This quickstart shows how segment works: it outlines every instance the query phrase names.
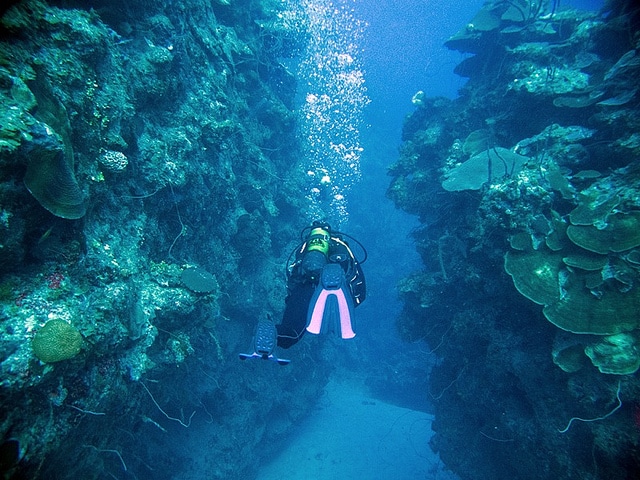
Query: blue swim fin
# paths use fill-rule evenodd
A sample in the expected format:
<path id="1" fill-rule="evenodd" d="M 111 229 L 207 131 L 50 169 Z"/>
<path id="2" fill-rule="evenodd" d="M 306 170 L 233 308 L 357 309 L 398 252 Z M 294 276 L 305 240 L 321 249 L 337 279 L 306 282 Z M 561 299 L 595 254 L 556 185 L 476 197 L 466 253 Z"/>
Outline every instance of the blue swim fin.
<path id="1" fill-rule="evenodd" d="M 238 357 L 242 360 L 249 358 L 259 358 L 274 361 L 281 365 L 285 365 L 291 362 L 290 360 L 278 358 L 273 353 L 277 343 L 277 330 L 270 318 L 259 320 L 259 321 L 256 327 L 253 343 L 254 352 L 252 354 L 240 353 Z"/>

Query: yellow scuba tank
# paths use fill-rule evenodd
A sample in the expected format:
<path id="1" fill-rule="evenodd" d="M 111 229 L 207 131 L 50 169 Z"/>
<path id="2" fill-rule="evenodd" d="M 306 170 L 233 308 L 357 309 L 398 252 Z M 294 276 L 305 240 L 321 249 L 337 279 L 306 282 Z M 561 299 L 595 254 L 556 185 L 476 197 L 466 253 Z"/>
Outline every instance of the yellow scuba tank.
<path id="1" fill-rule="evenodd" d="M 327 262 L 327 258 L 330 244 L 330 235 L 327 229 L 322 227 L 314 227 L 309 234 L 303 253 L 303 257 L 301 266 L 304 273 L 313 279 L 319 275 L 322 269 Z"/>
<path id="2" fill-rule="evenodd" d="M 328 253 L 330 236 L 328 231 L 324 228 L 320 227 L 317 227 L 312 229 L 308 237 L 307 243 L 305 251 L 307 252 L 314 251 L 319 251 L 326 256 Z"/>

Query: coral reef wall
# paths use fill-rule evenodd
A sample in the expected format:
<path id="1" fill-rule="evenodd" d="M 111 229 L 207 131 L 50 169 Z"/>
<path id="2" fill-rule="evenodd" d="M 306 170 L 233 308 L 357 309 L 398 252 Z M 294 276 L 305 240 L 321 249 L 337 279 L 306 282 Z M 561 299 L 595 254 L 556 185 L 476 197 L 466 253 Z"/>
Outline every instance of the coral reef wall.
<path id="1" fill-rule="evenodd" d="M 283 266 L 302 224 L 297 141 L 293 109 L 295 81 L 279 59 L 293 57 L 301 37 L 299 26 L 282 11 L 283 2 L 250 0 L 178 1 L 59 1 L 27 0 L 3 5 L 0 23 L 0 280 L 2 469 L 5 476 L 32 478 L 178 478 L 195 469 L 195 455 L 184 447 L 194 438 L 208 450 L 196 460 L 211 478 L 239 478 L 251 472 L 284 431 L 312 405 L 329 372 L 316 370 L 313 352 L 303 351 L 286 372 L 237 361 L 237 353 L 247 347 L 258 316 L 281 311 L 284 291 Z M 285 411 L 274 425 L 268 413 Z"/>
<path id="2" fill-rule="evenodd" d="M 430 395 L 436 414 L 432 444 L 449 468 L 465 479 L 637 478 L 640 471 L 640 383 L 636 374 L 640 363 L 640 236 L 640 146 L 638 134 L 640 123 L 640 50 L 639 11 L 633 1 L 611 1 L 601 13 L 558 9 L 558 2 L 491 1 L 445 45 L 470 55 L 454 70 L 469 80 L 456 100 L 415 96 L 416 111 L 405 120 L 400 158 L 389 170 L 393 178 L 387 194 L 402 208 L 419 216 L 422 226 L 414 234 L 425 268 L 400 283 L 405 306 L 397 325 L 407 340 L 423 340 L 438 360 L 429 375 Z"/>

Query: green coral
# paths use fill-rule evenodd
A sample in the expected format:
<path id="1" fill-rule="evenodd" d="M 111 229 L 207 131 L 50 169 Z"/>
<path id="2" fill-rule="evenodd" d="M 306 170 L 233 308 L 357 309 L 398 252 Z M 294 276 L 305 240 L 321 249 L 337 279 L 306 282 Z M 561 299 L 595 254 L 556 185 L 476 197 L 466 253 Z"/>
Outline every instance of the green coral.
<path id="1" fill-rule="evenodd" d="M 72 358 L 79 353 L 82 345 L 82 336 L 72 325 L 61 319 L 54 319 L 47 322 L 36 334 L 32 341 L 33 352 L 38 359 L 46 363 L 52 363 Z"/>
<path id="2" fill-rule="evenodd" d="M 35 108 L 36 104 L 35 98 L 22 79 L 13 75 L 4 67 L 0 67 L 0 151 L 4 154 L 14 153 L 23 142 L 25 140 L 31 141 L 31 136 L 30 131 L 31 127 L 36 121 L 30 113 Z"/>
<path id="3" fill-rule="evenodd" d="M 586 347 L 585 352 L 592 362 L 602 373 L 624 375 L 630 375 L 635 373 L 640 367 L 640 350 L 637 336 L 631 333 L 621 333 L 604 337 L 601 342 Z"/>
<path id="4" fill-rule="evenodd" d="M 610 335 L 639 328 L 640 321 L 636 313 L 640 307 L 640 289 L 634 288 L 624 292 L 612 286 L 600 286 L 596 295 L 586 287 L 588 276 L 579 270 L 570 271 L 563 267 L 569 257 L 557 252 L 542 249 L 538 251 L 523 252 L 509 251 L 505 256 L 505 270 L 511 276 L 516 288 L 521 294 L 537 304 L 544 305 L 543 313 L 547 320 L 566 331 L 583 334 Z M 588 262 L 581 258 L 584 264 Z"/>
<path id="5" fill-rule="evenodd" d="M 599 228 L 589 225 L 570 225 L 567 229 L 567 234 L 571 241 L 586 250 L 600 254 L 606 254 L 610 252 L 622 252 L 640 246 L 640 212 L 635 211 L 627 213 L 617 213 L 610 216 L 605 228 Z"/>
<path id="6" fill-rule="evenodd" d="M 560 290 L 559 285 L 559 274 L 562 263 L 562 258 L 559 254 L 541 250 L 543 251 L 519 252 L 508 252 L 505 256 L 505 270 L 511 276 L 516 288 L 523 296 L 540 305 L 547 305 L 556 303 L 559 299 Z"/>
<path id="7" fill-rule="evenodd" d="M 553 362 L 561 369 L 565 372 L 572 373 L 579 371 L 583 367 L 585 362 L 584 353 L 584 348 L 579 344 L 573 345 L 560 349 L 553 348 L 552 356 Z"/>
<path id="8" fill-rule="evenodd" d="M 495 147 L 483 151 L 474 155 L 463 163 L 455 167 L 446 174 L 446 178 L 442 184 L 443 188 L 448 191 L 474 190 L 478 190 L 487 182 L 497 181 L 502 178 L 518 173 L 530 158 L 515 153 L 507 149 L 500 147 Z M 473 143 L 478 143 L 475 139 Z"/>

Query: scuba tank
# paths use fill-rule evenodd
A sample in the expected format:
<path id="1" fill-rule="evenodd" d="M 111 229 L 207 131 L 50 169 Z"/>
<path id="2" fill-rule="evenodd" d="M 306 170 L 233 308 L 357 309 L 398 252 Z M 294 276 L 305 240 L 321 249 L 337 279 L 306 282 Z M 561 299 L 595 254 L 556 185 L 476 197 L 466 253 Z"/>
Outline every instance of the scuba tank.
<path id="1" fill-rule="evenodd" d="M 305 275 L 312 279 L 318 278 L 324 266 L 327 262 L 327 258 L 329 250 L 330 240 L 330 235 L 327 227 L 322 226 L 318 226 L 313 228 L 310 232 L 302 252 L 302 259 L 300 267 Z"/>

